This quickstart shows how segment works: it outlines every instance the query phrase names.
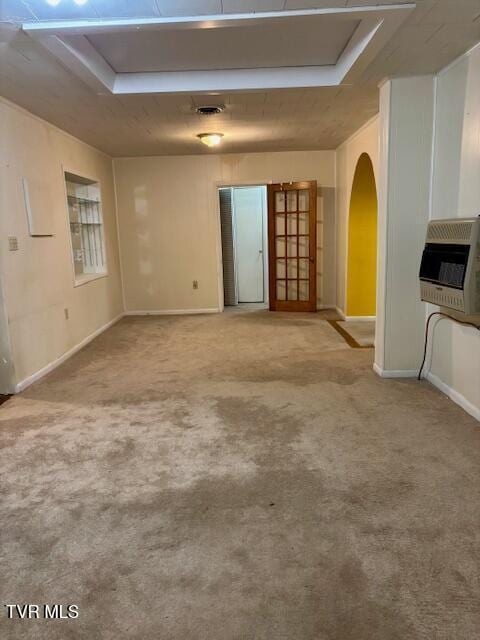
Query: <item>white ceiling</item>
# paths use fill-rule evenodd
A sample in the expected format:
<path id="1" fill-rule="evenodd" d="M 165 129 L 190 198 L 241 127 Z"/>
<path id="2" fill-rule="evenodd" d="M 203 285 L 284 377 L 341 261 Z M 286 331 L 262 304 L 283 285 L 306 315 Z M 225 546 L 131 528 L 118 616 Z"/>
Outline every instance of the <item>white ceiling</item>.
<path id="1" fill-rule="evenodd" d="M 97 93 L 130 94 L 154 94 L 263 91 L 281 89 L 329 87 L 353 82 L 374 58 L 412 11 L 415 5 L 403 4 L 374 7 L 331 8 L 203 16 L 185 16 L 150 18 L 38 21 L 22 24 L 23 30 L 37 40 Z M 121 50 L 121 61 L 115 58 Z"/>
<path id="2" fill-rule="evenodd" d="M 263 27 L 256 24 L 225 29 L 186 29 L 155 31 L 135 31 L 92 34 L 87 36 L 89 41 L 117 73 L 190 70 L 232 69 L 250 69 L 258 67 L 275 67 L 335 64 L 359 23 L 359 20 L 345 20 L 334 24 L 317 16 L 302 19 L 292 28 L 291 21 L 271 24 Z"/>
<path id="3" fill-rule="evenodd" d="M 188 95 L 98 95 L 68 70 L 36 41 L 18 30 L 0 32 L 0 89 L 0 94 L 45 119 L 114 156 L 203 153 L 210 152 L 194 138 L 200 131 L 213 130 L 225 132 L 222 151 L 235 152 L 334 148 L 378 111 L 378 82 L 390 75 L 408 75 L 436 72 L 480 40 L 480 0 L 417 0 L 417 7 L 353 85 L 332 87 L 227 93 L 212 96 Z M 42 0 L 0 0 L 1 19 L 11 21 L 25 21 L 129 16 L 204 15 L 233 12 L 376 5 L 381 3 L 364 0 L 265 0 L 92 0 L 80 8 L 71 0 L 64 0 L 53 10 Z M 217 116 L 201 117 L 195 114 L 194 106 L 203 103 L 226 104 L 225 112 Z M 113 65 L 139 65 L 139 60 L 123 61 L 111 41 L 107 46 Z M 295 51 L 283 37 L 275 63 L 286 62 Z M 181 54 L 167 60 L 163 56 L 161 65 L 186 63 Z M 333 56 L 336 34 L 326 48 Z M 265 46 L 262 55 L 268 60 L 269 52 Z M 394 0 L 384 0 L 383 4 L 395 4 Z"/>
<path id="4" fill-rule="evenodd" d="M 2 19 L 14 19 L 22 21 L 39 20 L 116 18 L 152 18 L 166 16 L 190 16 L 269 11 L 275 11 L 318 8 L 351 7 L 373 5 L 393 5 L 402 3 L 395 0 L 385 0 L 381 2 L 373 0 L 89 0 L 84 6 L 78 6 L 71 0 L 61 0 L 59 5 L 52 7 L 44 0 L 2 0 Z M 470 0 L 456 0 L 458 4 Z"/>

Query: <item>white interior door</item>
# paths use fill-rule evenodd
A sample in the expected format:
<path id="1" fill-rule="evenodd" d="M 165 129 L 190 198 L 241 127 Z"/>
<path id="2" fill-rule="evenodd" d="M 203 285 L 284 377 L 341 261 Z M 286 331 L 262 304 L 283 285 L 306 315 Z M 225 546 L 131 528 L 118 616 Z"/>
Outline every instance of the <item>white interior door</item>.
<path id="1" fill-rule="evenodd" d="M 233 199 L 235 238 L 235 250 L 238 302 L 264 302 L 264 206 L 265 200 L 264 187 L 240 187 L 234 188 Z"/>

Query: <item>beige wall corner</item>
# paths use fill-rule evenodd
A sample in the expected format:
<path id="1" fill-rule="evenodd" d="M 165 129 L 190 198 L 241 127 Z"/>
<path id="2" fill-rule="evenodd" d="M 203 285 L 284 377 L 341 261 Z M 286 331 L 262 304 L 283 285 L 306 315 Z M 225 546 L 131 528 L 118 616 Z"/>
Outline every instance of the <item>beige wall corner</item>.
<path id="1" fill-rule="evenodd" d="M 0 148 L 0 168 L 4 189 L 0 222 L 0 236 L 4 244 L 9 235 L 18 239 L 18 251 L 2 251 L 2 271 L 3 291 L 8 319 L 16 386 L 48 366 L 123 312 L 120 270 L 116 224 L 112 163 L 111 158 L 14 105 L 1 99 L 0 104 L 0 120 L 2 128 L 2 144 Z M 63 167 L 78 174 L 94 178 L 101 183 L 108 276 L 74 287 L 69 232 L 69 223 L 63 178 Z M 22 187 L 23 178 L 40 186 L 44 199 L 39 206 L 51 207 L 53 236 L 49 237 L 30 237 L 28 229 Z"/>
<path id="2" fill-rule="evenodd" d="M 480 212 L 480 44 L 439 74 L 437 78 L 436 93 L 434 156 L 430 218 L 477 217 Z M 472 328 L 459 325 L 446 319 L 434 324 L 431 337 L 431 348 L 428 355 L 427 364 L 429 379 L 473 415 L 480 420 L 480 332 Z"/>

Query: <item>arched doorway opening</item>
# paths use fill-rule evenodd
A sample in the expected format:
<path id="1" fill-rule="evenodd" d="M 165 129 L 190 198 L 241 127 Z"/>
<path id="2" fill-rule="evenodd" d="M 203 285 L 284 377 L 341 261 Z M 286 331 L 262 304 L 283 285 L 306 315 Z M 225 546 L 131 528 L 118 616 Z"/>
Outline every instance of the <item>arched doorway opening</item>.
<path id="1" fill-rule="evenodd" d="M 363 153 L 358 160 L 354 176 L 351 194 L 348 230 L 347 298 L 347 317 L 363 318 L 374 317 L 376 313 L 376 276 L 377 254 L 377 214 L 378 206 L 376 185 L 372 161 L 367 153 Z"/>

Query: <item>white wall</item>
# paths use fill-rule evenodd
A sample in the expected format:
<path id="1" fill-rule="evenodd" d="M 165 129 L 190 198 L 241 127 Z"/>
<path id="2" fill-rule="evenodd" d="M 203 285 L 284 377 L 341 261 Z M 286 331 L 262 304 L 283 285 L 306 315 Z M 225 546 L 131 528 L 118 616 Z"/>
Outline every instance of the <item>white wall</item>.
<path id="1" fill-rule="evenodd" d="M 378 157 L 379 135 L 379 117 L 376 116 L 346 141 L 337 149 L 336 158 L 336 202 L 337 218 L 336 231 L 337 235 L 336 242 L 336 302 L 338 309 L 346 315 L 346 298 L 348 231 L 349 216 L 351 193 L 354 176 L 358 161 L 362 153 L 367 153 L 372 161 L 378 193 Z"/>
<path id="2" fill-rule="evenodd" d="M 319 270 L 318 305 L 334 306 L 335 302 L 335 151 L 319 151 L 193 156 L 114 159 L 117 193 L 121 248 L 127 311 L 149 311 L 219 309 L 222 295 L 219 247 L 219 216 L 217 187 L 223 185 L 261 184 L 302 180 L 316 180 L 321 190 L 318 204 Z M 192 290 L 192 280 L 199 280 L 199 290 Z"/>
<path id="3" fill-rule="evenodd" d="M 2 245 L 0 256 L 0 270 L 7 313 L 16 385 L 20 383 L 54 361 L 121 313 L 123 308 L 117 236 L 114 185 L 111 159 L 107 156 L 10 103 L 0 99 L 0 198 L 0 238 Z M 96 179 L 101 183 L 109 276 L 75 288 L 71 258 L 68 220 L 62 165 L 70 171 Z M 44 190 L 43 206 L 51 208 L 54 237 L 29 237 L 22 188 L 23 176 L 32 184 L 40 184 Z M 20 250 L 12 252 L 7 251 L 7 236 L 17 236 Z M 64 308 L 69 309 L 69 320 L 65 318 Z"/>
<path id="4" fill-rule="evenodd" d="M 375 368 L 381 375 L 398 375 L 413 376 L 420 365 L 423 353 L 423 339 L 425 319 L 425 305 L 420 301 L 418 275 L 428 221 L 432 152 L 434 97 L 434 78 L 430 76 L 394 79 L 382 85 L 380 100 L 380 147 L 379 164 L 381 168 L 378 188 L 379 192 L 378 235 L 379 239 Z"/>
<path id="5" fill-rule="evenodd" d="M 480 45 L 440 74 L 437 79 L 435 138 L 431 218 L 473 217 L 480 214 Z M 431 372 L 435 381 L 447 386 L 450 393 L 480 419 L 480 332 L 473 328 L 463 327 L 442 319 L 433 329 Z"/>
<path id="6" fill-rule="evenodd" d="M 10 340 L 10 334 L 8 324 L 8 319 L 3 292 L 2 278 L 0 273 L 0 394 L 9 394 L 15 389 L 15 378 Z"/>
<path id="7" fill-rule="evenodd" d="M 420 303 L 418 273 L 428 220 L 437 218 L 472 217 L 480 213 L 480 45 L 435 77 L 394 79 L 382 86 L 380 98 L 379 258 L 378 295 L 381 302 L 377 314 L 376 370 L 383 375 L 410 376 L 416 373 L 422 358 L 426 317 L 435 307 Z M 447 319 L 433 322 L 426 371 L 429 379 L 473 415 L 480 419 L 480 333 L 473 328 L 462 327 Z"/>

